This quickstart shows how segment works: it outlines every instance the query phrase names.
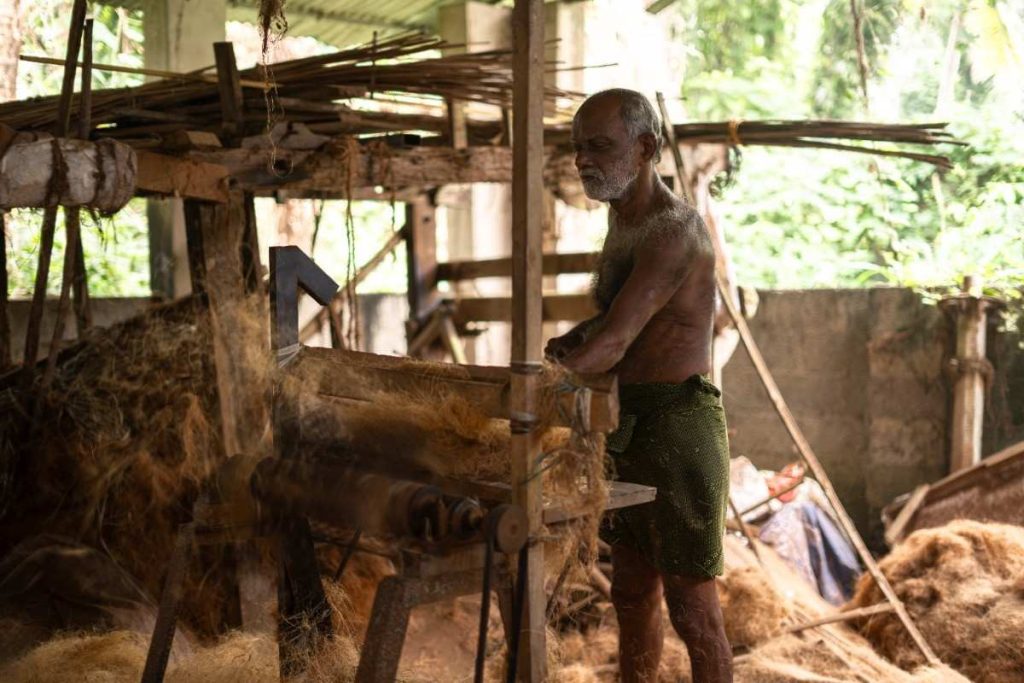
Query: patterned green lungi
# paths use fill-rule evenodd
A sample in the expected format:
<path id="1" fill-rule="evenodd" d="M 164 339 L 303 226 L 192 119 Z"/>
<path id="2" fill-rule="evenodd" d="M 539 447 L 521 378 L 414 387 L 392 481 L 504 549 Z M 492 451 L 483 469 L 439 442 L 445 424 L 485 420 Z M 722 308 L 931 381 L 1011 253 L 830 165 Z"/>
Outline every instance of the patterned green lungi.
<path id="1" fill-rule="evenodd" d="M 655 502 L 611 511 L 602 523 L 601 538 L 612 545 L 624 545 L 635 549 L 655 567 L 664 573 L 711 578 L 723 572 L 723 538 L 729 482 L 729 453 L 726 423 L 719 389 L 702 376 L 694 375 L 682 383 L 649 383 L 620 386 L 620 427 L 607 438 L 607 448 L 618 480 L 652 486 L 658 489 Z"/>

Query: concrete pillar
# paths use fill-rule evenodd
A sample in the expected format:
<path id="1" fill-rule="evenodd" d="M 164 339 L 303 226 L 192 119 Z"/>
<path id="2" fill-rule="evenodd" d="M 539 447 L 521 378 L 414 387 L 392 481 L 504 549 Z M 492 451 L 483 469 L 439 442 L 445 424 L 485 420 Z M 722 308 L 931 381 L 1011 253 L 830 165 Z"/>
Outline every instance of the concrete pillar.
<path id="1" fill-rule="evenodd" d="M 213 43 L 225 40 L 226 0 L 204 0 L 200 2 L 185 0 L 146 0 L 143 13 L 144 35 L 144 65 L 148 68 L 173 71 L 188 71 L 214 65 Z M 183 206 L 181 199 L 150 199 L 147 204 L 147 215 L 149 223 L 151 286 L 154 295 L 173 299 L 186 295 L 191 291 L 188 267 Z"/>

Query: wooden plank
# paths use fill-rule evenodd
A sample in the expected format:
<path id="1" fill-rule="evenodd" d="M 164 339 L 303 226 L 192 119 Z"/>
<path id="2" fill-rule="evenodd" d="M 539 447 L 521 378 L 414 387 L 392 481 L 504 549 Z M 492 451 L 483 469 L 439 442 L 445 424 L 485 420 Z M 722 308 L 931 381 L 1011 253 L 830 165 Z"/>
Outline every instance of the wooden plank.
<path id="1" fill-rule="evenodd" d="M 1024 442 L 1020 442 L 986 458 L 974 467 L 954 473 L 930 485 L 915 514 L 911 516 L 904 531 L 909 533 L 917 529 L 940 526 L 954 519 L 963 518 L 1023 525 L 1024 521 Z M 884 513 L 888 518 L 895 514 L 897 518 L 889 525 L 892 530 L 903 511 L 913 503 L 912 497 L 906 501 L 889 506 Z"/>
<path id="2" fill-rule="evenodd" d="M 510 277 L 512 273 L 512 259 L 508 258 L 444 262 L 438 264 L 437 277 L 438 281 L 457 281 L 488 277 Z M 541 269 L 544 276 L 574 273 L 588 273 L 594 271 L 600 253 L 568 253 L 564 254 L 550 253 L 543 255 Z"/>
<path id="3" fill-rule="evenodd" d="M 538 683 L 546 679 L 546 605 L 543 545 L 532 540 L 543 531 L 542 476 L 536 471 L 540 447 L 536 423 L 538 379 L 542 361 L 542 279 L 541 268 L 544 195 L 544 122 L 544 0 L 515 0 L 513 11 L 513 110 L 512 227 L 513 238 L 511 374 L 509 411 L 511 426 L 511 467 L 514 502 L 526 511 L 531 539 L 521 552 L 520 565 L 527 573 L 518 580 L 524 581 L 518 633 L 513 634 L 517 646 L 511 655 L 517 658 L 519 679 Z"/>
<path id="4" fill-rule="evenodd" d="M 981 296 L 981 282 L 973 276 L 964 277 L 964 293 L 941 301 L 942 307 L 952 313 L 956 326 L 956 359 L 953 367 L 956 371 L 951 419 L 950 451 L 950 472 L 971 468 L 982 460 L 982 433 L 986 392 L 985 368 L 987 364 L 986 356 L 987 312 L 992 307 L 990 301 Z"/>
<path id="5" fill-rule="evenodd" d="M 221 203 L 226 203 L 228 199 L 228 169 L 223 166 L 144 151 L 138 151 L 137 156 L 138 168 L 136 182 L 137 190 L 142 193 L 197 199 Z"/>
<path id="6" fill-rule="evenodd" d="M 545 296 L 539 302 L 543 321 L 581 321 L 594 316 L 598 311 L 591 295 L 587 294 L 563 294 Z M 473 321 L 507 322 L 512 320 L 513 313 L 512 304 L 515 299 L 507 297 L 473 297 L 456 300 L 456 320 L 462 323 Z"/>
<path id="7" fill-rule="evenodd" d="M 407 260 L 409 316 L 410 320 L 417 324 L 422 323 L 436 306 L 438 299 L 436 289 L 437 280 L 436 237 L 435 209 L 425 197 L 406 205 L 406 224 L 404 232 L 407 246 Z"/>
<path id="8" fill-rule="evenodd" d="M 604 508 L 605 511 L 629 507 L 654 501 L 657 494 L 657 488 L 628 482 L 612 481 L 610 487 L 608 500 Z M 577 511 L 570 511 L 559 505 L 550 505 L 545 507 L 543 514 L 544 525 L 557 524 L 584 516 Z"/>
<path id="9" fill-rule="evenodd" d="M 347 399 L 365 401 L 373 400 L 382 392 L 406 393 L 417 396 L 454 393 L 466 399 L 487 416 L 500 419 L 509 417 L 511 372 L 504 367 L 426 363 L 403 357 L 387 356 L 345 350 L 304 347 L 286 370 L 322 394 Z M 613 375 L 585 375 L 579 379 L 591 392 L 591 429 L 600 432 L 612 431 L 618 425 L 618 404 L 617 383 Z M 567 392 L 558 398 L 569 414 L 573 409 L 574 397 Z M 559 417 L 556 424 L 568 425 Z"/>
<path id="10" fill-rule="evenodd" d="M 885 542 L 891 547 L 895 546 L 905 535 L 907 530 L 919 508 L 924 502 L 930 488 L 927 483 L 919 486 L 914 490 L 905 506 L 900 511 L 893 523 L 885 529 Z"/>

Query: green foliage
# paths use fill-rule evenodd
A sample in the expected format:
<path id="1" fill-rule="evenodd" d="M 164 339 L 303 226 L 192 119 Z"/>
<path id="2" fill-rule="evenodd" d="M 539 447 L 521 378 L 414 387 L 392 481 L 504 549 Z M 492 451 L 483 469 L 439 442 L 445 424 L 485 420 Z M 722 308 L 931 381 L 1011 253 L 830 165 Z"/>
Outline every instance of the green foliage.
<path id="1" fill-rule="evenodd" d="M 798 288 L 897 284 L 932 288 L 953 286 L 965 273 L 977 273 L 1005 296 L 1019 297 L 1024 274 L 1024 165 L 1024 98 L 1020 87 L 1024 8 L 1000 1 L 863 0 L 865 44 L 870 70 L 871 118 L 909 122 L 942 119 L 967 146 L 942 148 L 954 164 L 946 173 L 920 163 L 836 152 L 743 147 L 738 168 L 721 192 L 721 211 L 740 280 L 757 286 Z M 849 0 L 816 0 L 782 12 L 794 30 L 775 34 L 771 54 L 755 52 L 744 59 L 721 47 L 712 59 L 690 58 L 683 90 L 691 119 L 806 117 L 863 118 L 863 103 Z M 701 37 L 686 19 L 680 39 L 699 45 Z M 960 17 L 952 54 L 946 50 L 954 20 Z M 732 34 L 730 41 L 745 46 L 751 37 Z M 780 18 L 765 8 L 764 22 Z"/>
<path id="2" fill-rule="evenodd" d="M 855 117 L 863 112 L 863 97 L 860 87 L 860 75 L 855 28 L 849 0 L 830 0 L 822 17 L 822 38 L 818 44 L 818 58 L 813 77 L 814 87 L 811 93 L 811 116 L 827 118 L 842 118 Z M 879 57 L 892 38 L 899 24 L 902 0 L 858 0 L 861 9 L 865 51 L 869 72 L 869 93 L 871 76 L 877 74 Z"/>

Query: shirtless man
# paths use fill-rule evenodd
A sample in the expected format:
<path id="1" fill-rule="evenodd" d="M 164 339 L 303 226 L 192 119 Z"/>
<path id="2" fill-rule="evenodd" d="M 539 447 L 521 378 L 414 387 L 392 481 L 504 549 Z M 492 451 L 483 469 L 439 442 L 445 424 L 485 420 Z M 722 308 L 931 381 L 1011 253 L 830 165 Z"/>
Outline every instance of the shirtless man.
<path id="1" fill-rule="evenodd" d="M 618 479 L 658 487 L 657 501 L 613 513 L 602 528 L 602 537 L 611 545 L 613 565 L 612 597 L 620 628 L 620 668 L 623 682 L 656 681 L 663 640 L 661 599 L 665 597 L 672 625 L 689 649 L 694 683 L 731 682 L 731 651 L 724 630 L 714 577 L 722 573 L 722 548 L 729 470 L 726 428 L 719 391 L 705 377 L 711 370 L 712 326 L 716 303 L 715 260 L 711 239 L 699 215 L 664 186 L 654 167 L 661 150 L 660 124 L 651 103 L 637 92 L 617 88 L 591 96 L 576 113 L 572 134 L 576 164 L 587 196 L 610 204 L 609 227 L 596 274 L 594 294 L 601 314 L 548 343 L 545 355 L 580 373 L 615 372 L 620 382 L 620 427 L 607 441 Z"/>

